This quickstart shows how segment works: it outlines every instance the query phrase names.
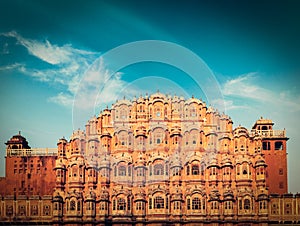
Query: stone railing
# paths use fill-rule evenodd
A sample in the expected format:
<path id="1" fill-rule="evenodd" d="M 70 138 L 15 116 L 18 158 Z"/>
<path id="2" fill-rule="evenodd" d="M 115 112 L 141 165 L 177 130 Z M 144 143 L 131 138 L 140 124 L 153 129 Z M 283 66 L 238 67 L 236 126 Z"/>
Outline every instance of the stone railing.
<path id="1" fill-rule="evenodd" d="M 251 136 L 257 135 L 262 137 L 264 138 L 268 138 L 275 137 L 273 138 L 279 137 L 277 138 L 282 138 L 286 137 L 286 131 L 284 130 L 251 130 Z"/>
<path id="2" fill-rule="evenodd" d="M 6 156 L 42 156 L 55 156 L 59 153 L 58 152 L 57 148 L 34 148 L 32 149 L 7 149 L 6 152 Z"/>

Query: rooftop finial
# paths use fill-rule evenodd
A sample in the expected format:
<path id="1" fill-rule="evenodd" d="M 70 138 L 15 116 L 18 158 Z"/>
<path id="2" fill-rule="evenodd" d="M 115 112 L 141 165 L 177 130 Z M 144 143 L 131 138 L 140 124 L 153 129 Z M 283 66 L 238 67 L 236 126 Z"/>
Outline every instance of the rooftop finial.
<path id="1" fill-rule="evenodd" d="M 19 135 L 21 135 L 21 131 L 19 131 Z"/>

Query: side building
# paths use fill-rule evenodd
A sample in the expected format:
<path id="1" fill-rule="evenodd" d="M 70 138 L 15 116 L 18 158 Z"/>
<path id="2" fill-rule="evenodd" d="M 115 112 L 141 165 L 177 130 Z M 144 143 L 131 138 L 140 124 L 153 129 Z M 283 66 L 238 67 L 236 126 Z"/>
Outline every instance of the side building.
<path id="1" fill-rule="evenodd" d="M 64 137 L 58 141 L 56 154 L 48 157 L 47 175 L 49 183 L 46 187 L 53 190 L 47 194 L 40 194 L 38 202 L 43 203 L 43 197 L 51 197 L 47 202 L 51 202 L 51 220 L 39 220 L 45 222 L 60 225 L 120 225 L 190 225 L 219 224 L 234 225 L 238 224 L 251 225 L 259 225 L 285 223 L 300 223 L 300 196 L 288 194 L 287 179 L 286 135 L 284 130 L 273 130 L 273 121 L 261 118 L 256 122 L 250 131 L 241 126 L 233 128 L 233 123 L 229 116 L 220 113 L 194 97 L 187 100 L 181 97 L 169 96 L 159 93 L 131 100 L 119 100 L 109 109 L 105 109 L 96 117 L 91 118 L 86 125 L 85 131 L 75 131 L 68 142 Z M 37 194 L 28 194 L 19 196 L 9 191 L 2 195 L 1 212 L 1 222 L 7 222 L 11 220 L 20 221 L 18 209 L 19 203 L 26 198 L 26 223 L 39 223 L 31 217 L 31 198 Z M 13 218 L 7 217 L 7 196 L 14 194 L 12 213 Z M 11 154 L 10 147 L 7 142 L 7 154 L 6 161 Z M 18 156 L 28 149 L 21 149 L 14 153 Z M 42 209 L 38 209 L 39 216 L 44 216 Z M 12 165 L 6 170 L 12 170 Z M 13 173 L 12 178 L 18 177 Z M 5 184 L 1 181 L 1 188 Z M 39 208 L 44 208 L 41 203 Z"/>
<path id="2" fill-rule="evenodd" d="M 9 222 L 25 222 L 29 221 L 36 222 L 52 221 L 52 194 L 55 187 L 55 177 L 56 177 L 54 169 L 57 156 L 57 149 L 33 149 L 29 146 L 27 140 L 19 133 L 6 142 L 6 155 L 5 159 L 6 167 L 5 177 L 0 180 L 0 191 L 1 201 L 0 208 L 1 214 L 0 221 Z"/>

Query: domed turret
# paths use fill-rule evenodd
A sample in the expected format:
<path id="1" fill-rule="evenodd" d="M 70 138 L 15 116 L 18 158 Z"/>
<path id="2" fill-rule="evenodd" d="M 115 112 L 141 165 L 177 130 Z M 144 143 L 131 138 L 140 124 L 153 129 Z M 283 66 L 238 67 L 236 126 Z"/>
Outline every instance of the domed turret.
<path id="1" fill-rule="evenodd" d="M 29 146 L 27 141 L 25 137 L 21 136 L 21 132 L 19 130 L 19 134 L 13 136 L 10 140 L 5 143 L 7 145 L 7 149 L 31 149 L 31 147 Z"/>

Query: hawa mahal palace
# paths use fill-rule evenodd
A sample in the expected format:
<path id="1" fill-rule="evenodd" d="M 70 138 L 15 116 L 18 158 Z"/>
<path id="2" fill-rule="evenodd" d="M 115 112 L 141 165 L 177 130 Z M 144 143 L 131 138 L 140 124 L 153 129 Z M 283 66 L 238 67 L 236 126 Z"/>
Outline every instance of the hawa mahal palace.
<path id="1" fill-rule="evenodd" d="M 55 149 L 37 149 L 31 148 L 25 138 L 19 133 L 6 142 L 6 176 L 0 179 L 0 224 L 31 225 L 138 225 L 202 225 L 245 225 L 300 224 L 300 194 L 288 194 L 287 173 L 287 139 L 285 130 L 274 130 L 272 120 L 261 118 L 256 121 L 251 129 L 240 126 L 234 128 L 231 118 L 206 105 L 203 101 L 193 97 L 187 100 L 181 97 L 165 95 L 158 92 L 151 95 L 127 100 L 119 100 L 109 109 L 105 109 L 97 116 L 89 119 L 84 130 L 74 131 L 69 140 L 60 138 Z"/>

